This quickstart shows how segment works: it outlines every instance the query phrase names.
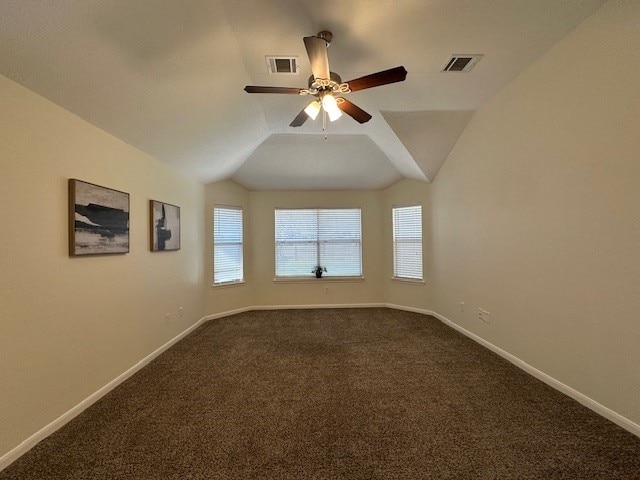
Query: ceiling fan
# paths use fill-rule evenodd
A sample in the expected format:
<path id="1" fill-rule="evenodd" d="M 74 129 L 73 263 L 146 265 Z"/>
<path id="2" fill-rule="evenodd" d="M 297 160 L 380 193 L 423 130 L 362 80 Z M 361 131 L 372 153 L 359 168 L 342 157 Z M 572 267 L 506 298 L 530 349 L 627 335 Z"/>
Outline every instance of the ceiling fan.
<path id="1" fill-rule="evenodd" d="M 322 31 L 315 36 L 305 37 L 303 39 L 310 63 L 312 74 L 309 79 L 307 88 L 263 86 L 245 86 L 244 90 L 248 93 L 262 93 L 311 95 L 315 97 L 291 122 L 290 127 L 300 127 L 309 118 L 315 119 L 322 109 L 328 115 L 330 122 L 338 119 L 343 112 L 362 124 L 372 119 L 371 115 L 340 95 L 345 95 L 352 92 L 405 80 L 407 72 L 403 65 L 354 79 L 343 83 L 339 75 L 329 70 L 327 49 L 332 39 L 332 33 L 328 31 Z"/>

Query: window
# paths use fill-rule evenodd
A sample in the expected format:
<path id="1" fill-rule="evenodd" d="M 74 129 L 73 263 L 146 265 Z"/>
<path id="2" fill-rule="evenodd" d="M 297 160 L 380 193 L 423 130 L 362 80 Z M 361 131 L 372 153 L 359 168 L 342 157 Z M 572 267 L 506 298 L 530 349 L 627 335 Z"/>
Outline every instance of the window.
<path id="1" fill-rule="evenodd" d="M 243 212 L 241 207 L 214 206 L 214 230 L 213 234 L 214 246 L 214 284 L 222 284 L 243 281 Z"/>
<path id="2" fill-rule="evenodd" d="M 361 209 L 275 209 L 276 277 L 311 276 L 313 267 L 319 265 L 327 269 L 325 276 L 362 276 L 361 247 Z"/>
<path id="3" fill-rule="evenodd" d="M 393 207 L 393 234 L 394 256 L 394 277 L 406 279 L 423 280 L 422 243 L 422 210 L 420 205 L 415 206 L 401 207 Z"/>

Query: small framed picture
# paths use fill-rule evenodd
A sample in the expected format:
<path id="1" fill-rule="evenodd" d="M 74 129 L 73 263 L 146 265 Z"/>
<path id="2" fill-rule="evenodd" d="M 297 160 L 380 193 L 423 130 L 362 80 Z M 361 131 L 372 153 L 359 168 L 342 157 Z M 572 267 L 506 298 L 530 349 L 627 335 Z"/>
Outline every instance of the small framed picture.
<path id="1" fill-rule="evenodd" d="M 129 252 L 129 194 L 75 179 L 69 179 L 69 256 L 120 254 Z"/>
<path id="2" fill-rule="evenodd" d="M 150 200 L 151 224 L 151 242 L 150 247 L 151 251 L 171 251 L 180 249 L 180 207 L 155 200 Z"/>

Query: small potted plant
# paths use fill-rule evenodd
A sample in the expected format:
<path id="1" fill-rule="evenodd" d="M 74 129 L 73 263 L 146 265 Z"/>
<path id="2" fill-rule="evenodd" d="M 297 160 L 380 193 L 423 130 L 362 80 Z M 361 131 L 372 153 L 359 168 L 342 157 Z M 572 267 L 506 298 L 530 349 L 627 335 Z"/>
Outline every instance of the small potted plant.
<path id="1" fill-rule="evenodd" d="M 323 272 L 327 272 L 327 268 L 320 265 L 315 265 L 317 266 L 314 266 L 311 273 L 314 273 L 316 277 L 317 278 L 321 278 L 323 273 Z"/>

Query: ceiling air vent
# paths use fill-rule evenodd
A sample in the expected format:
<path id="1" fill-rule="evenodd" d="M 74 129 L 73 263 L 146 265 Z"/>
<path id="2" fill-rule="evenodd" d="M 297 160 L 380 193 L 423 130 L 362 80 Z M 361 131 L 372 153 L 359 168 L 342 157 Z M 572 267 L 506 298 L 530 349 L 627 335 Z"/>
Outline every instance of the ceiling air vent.
<path id="1" fill-rule="evenodd" d="M 446 65 L 442 71 L 445 72 L 467 72 L 471 70 L 475 65 L 482 57 L 484 55 L 477 54 L 472 55 L 453 55 Z"/>
<path id="2" fill-rule="evenodd" d="M 266 56 L 266 61 L 268 70 L 270 74 L 274 74 L 297 75 L 299 71 L 298 57 L 272 56 Z"/>

